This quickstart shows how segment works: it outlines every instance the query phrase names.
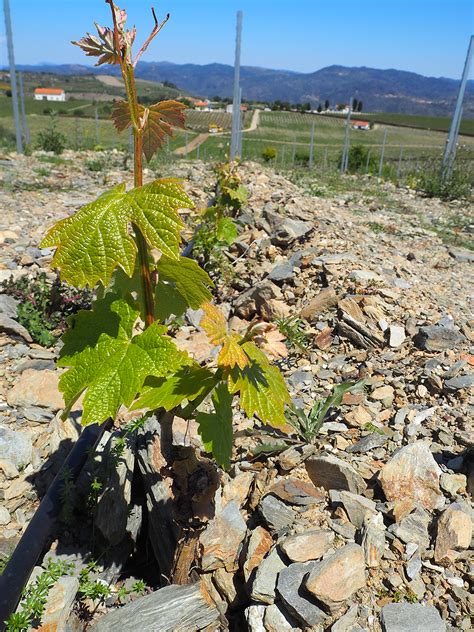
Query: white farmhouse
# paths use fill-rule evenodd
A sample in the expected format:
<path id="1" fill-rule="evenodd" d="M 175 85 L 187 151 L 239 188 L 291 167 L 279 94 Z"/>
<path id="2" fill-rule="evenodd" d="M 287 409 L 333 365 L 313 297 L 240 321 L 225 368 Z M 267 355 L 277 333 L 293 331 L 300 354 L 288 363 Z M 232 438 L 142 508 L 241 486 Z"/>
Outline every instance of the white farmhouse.
<path id="1" fill-rule="evenodd" d="M 36 88 L 34 92 L 34 99 L 37 100 L 58 101 L 62 102 L 66 101 L 66 95 L 63 89 L 55 88 Z"/>

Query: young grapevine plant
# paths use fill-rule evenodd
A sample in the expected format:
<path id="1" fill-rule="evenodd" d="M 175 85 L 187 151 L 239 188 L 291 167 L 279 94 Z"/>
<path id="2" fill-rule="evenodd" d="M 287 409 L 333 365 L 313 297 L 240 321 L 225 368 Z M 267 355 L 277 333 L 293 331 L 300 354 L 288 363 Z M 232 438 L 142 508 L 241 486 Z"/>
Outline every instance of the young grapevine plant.
<path id="1" fill-rule="evenodd" d="M 83 424 L 100 423 L 115 417 L 121 407 L 148 412 L 159 410 L 173 411 L 185 418 L 195 418 L 205 447 L 224 468 L 230 464 L 232 445 L 232 405 L 235 397 L 247 417 L 258 416 L 262 422 L 276 426 L 285 423 L 284 412 L 290 398 L 281 374 L 261 349 L 262 329 L 251 325 L 243 335 L 228 332 L 225 317 L 211 302 L 213 282 L 194 260 L 180 255 L 180 233 L 184 226 L 178 209 L 193 207 L 179 180 L 165 178 L 143 184 L 143 154 L 148 161 L 177 127 L 184 127 L 184 105 L 169 99 L 146 108 L 138 102 L 134 71 L 136 63 L 168 18 L 159 24 L 153 11 L 155 26 L 136 56 L 131 55 L 136 29 L 126 29 L 126 13 L 110 0 L 105 0 L 112 10 L 113 28 L 97 26 L 97 35 L 88 34 L 76 43 L 87 55 L 99 58 L 97 64 L 120 65 L 127 99 L 114 104 L 113 119 L 118 131 L 132 127 L 134 142 L 134 186 L 127 191 L 126 184 L 119 184 L 50 229 L 40 245 L 57 248 L 51 264 L 59 270 L 63 280 L 76 286 L 93 288 L 95 297 L 90 310 L 82 310 L 69 318 L 69 328 L 64 335 L 58 365 L 67 369 L 60 378 L 60 388 L 65 400 L 65 416 L 83 393 Z M 218 349 L 217 360 L 202 367 L 185 352 L 178 349 L 168 331 L 169 319 L 181 316 L 188 307 L 205 311 L 201 326 Z M 197 409 L 210 397 L 214 412 L 202 412 Z"/>

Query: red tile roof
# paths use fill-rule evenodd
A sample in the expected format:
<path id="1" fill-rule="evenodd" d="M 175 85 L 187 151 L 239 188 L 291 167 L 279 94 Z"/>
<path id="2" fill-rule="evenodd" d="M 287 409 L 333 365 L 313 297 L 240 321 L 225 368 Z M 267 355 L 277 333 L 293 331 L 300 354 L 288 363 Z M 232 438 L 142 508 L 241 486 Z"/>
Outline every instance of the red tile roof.
<path id="1" fill-rule="evenodd" d="M 36 88 L 35 90 L 35 94 L 54 95 L 60 95 L 64 93 L 64 89 L 52 88 Z"/>

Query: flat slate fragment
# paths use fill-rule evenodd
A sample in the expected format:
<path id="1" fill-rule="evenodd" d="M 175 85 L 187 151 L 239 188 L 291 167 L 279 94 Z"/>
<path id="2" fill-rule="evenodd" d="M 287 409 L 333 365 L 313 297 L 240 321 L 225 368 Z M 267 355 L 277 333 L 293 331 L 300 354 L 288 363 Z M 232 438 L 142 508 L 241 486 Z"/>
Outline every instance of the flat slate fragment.
<path id="1" fill-rule="evenodd" d="M 289 526 L 292 524 L 295 518 L 295 511 L 271 494 L 267 494 L 260 503 L 260 512 L 266 523 L 270 529 L 277 531 Z"/>
<path id="2" fill-rule="evenodd" d="M 446 625 L 439 614 L 436 608 L 431 606 L 424 606 L 420 604 L 400 603 L 390 603 L 383 607 L 381 611 L 381 616 L 382 628 L 384 632 L 446 632 Z"/>
<path id="3" fill-rule="evenodd" d="M 91 627 L 90 632 L 137 632 L 137 628 L 142 632 L 197 632 L 218 621 L 219 613 L 204 589 L 199 583 L 191 585 L 171 585 L 136 600 L 107 614 L 100 619 Z"/>
<path id="4" fill-rule="evenodd" d="M 288 613 L 293 616 L 305 626 L 314 626 L 322 622 L 326 617 L 325 613 L 314 603 L 314 599 L 310 593 L 306 591 L 302 585 L 304 577 L 314 569 L 317 563 L 312 561 L 304 563 L 294 563 L 280 571 L 277 584 L 277 591 Z"/>

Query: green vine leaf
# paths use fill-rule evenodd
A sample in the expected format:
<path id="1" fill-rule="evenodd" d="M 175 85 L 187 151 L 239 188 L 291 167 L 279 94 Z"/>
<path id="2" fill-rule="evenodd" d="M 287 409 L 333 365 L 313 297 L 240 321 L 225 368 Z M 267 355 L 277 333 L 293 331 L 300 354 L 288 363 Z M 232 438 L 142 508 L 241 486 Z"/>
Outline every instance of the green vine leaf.
<path id="1" fill-rule="evenodd" d="M 113 271 L 118 266 L 122 267 L 128 276 L 132 276 L 135 263 L 137 248 L 131 233 L 132 224 L 140 229 L 148 243 L 171 259 L 179 259 L 180 232 L 184 225 L 178 213 L 178 208 L 188 208 L 194 206 L 178 181 L 174 179 L 161 179 L 126 192 L 124 183 L 103 194 L 94 202 L 83 207 L 73 216 L 60 221 L 50 229 L 41 244 L 41 248 L 58 246 L 51 265 L 60 269 L 64 280 L 78 287 L 93 286 L 100 280 L 105 287 L 109 282 Z"/>
<path id="2" fill-rule="evenodd" d="M 142 138 L 143 144 L 143 152 L 148 162 L 157 150 L 164 145 L 166 136 L 173 137 L 173 127 L 185 128 L 185 121 L 184 110 L 188 109 L 186 105 L 174 100 L 166 100 L 147 107 L 140 104 L 138 106 L 139 115 L 143 126 Z M 112 115 L 115 126 L 118 132 L 122 132 L 131 125 L 131 115 L 129 105 L 127 101 L 118 101 L 113 105 Z"/>
<path id="3" fill-rule="evenodd" d="M 179 317 L 188 307 L 196 310 L 213 297 L 210 290 L 214 285 L 208 274 L 192 259 L 181 256 L 177 261 L 163 255 L 158 262 L 157 267 L 160 282 L 157 288 L 156 301 L 157 314 L 162 321 L 169 316 L 167 307 L 174 308 L 170 311 Z"/>
<path id="4" fill-rule="evenodd" d="M 251 342 L 245 342 L 241 346 L 250 360 L 249 364 L 242 369 L 236 365 L 228 373 L 228 385 L 231 395 L 240 391 L 240 405 L 250 419 L 256 413 L 262 421 L 273 426 L 284 425 L 286 422 L 284 413 L 286 404 L 290 404 L 291 399 L 282 376 L 278 368 L 270 364 L 265 354 Z"/>
<path id="5" fill-rule="evenodd" d="M 212 399 L 215 411 L 213 414 L 205 413 L 198 413 L 196 419 L 199 425 L 199 433 L 201 437 L 206 451 L 212 453 L 217 463 L 221 466 L 226 469 L 230 466 L 230 460 L 232 453 L 232 442 L 233 438 L 232 423 L 232 402 L 233 396 L 229 392 L 225 383 L 220 383 L 214 391 Z"/>
<path id="6" fill-rule="evenodd" d="M 221 242 L 223 242 L 229 246 L 233 244 L 238 235 L 238 231 L 236 226 L 232 219 L 228 217 L 222 217 L 217 221 L 216 228 L 216 233 L 217 239 Z"/>
<path id="7" fill-rule="evenodd" d="M 154 410 L 161 408 L 169 411 L 177 407 L 184 401 L 193 401 L 201 395 L 211 390 L 216 381 L 215 375 L 207 369 L 196 364 L 189 367 L 184 367 L 178 370 L 175 374 L 165 378 L 158 378 L 150 377 L 146 379 L 139 398 L 132 406 L 132 410 L 143 408 Z"/>
<path id="8" fill-rule="evenodd" d="M 59 385 L 68 410 L 83 391 L 85 391 L 82 424 L 101 423 L 110 417 L 114 417 L 121 405 L 130 406 L 140 390 L 147 376 L 163 377 L 192 362 L 187 354 L 178 350 L 172 340 L 165 335 L 166 327 L 155 323 L 139 334 L 133 336 L 133 329 L 139 313 L 132 303 L 108 293 L 104 299 L 95 302 L 91 311 L 80 311 L 69 319 L 70 328 L 63 337 L 64 343 L 57 365 L 70 368 L 61 376 Z"/>

